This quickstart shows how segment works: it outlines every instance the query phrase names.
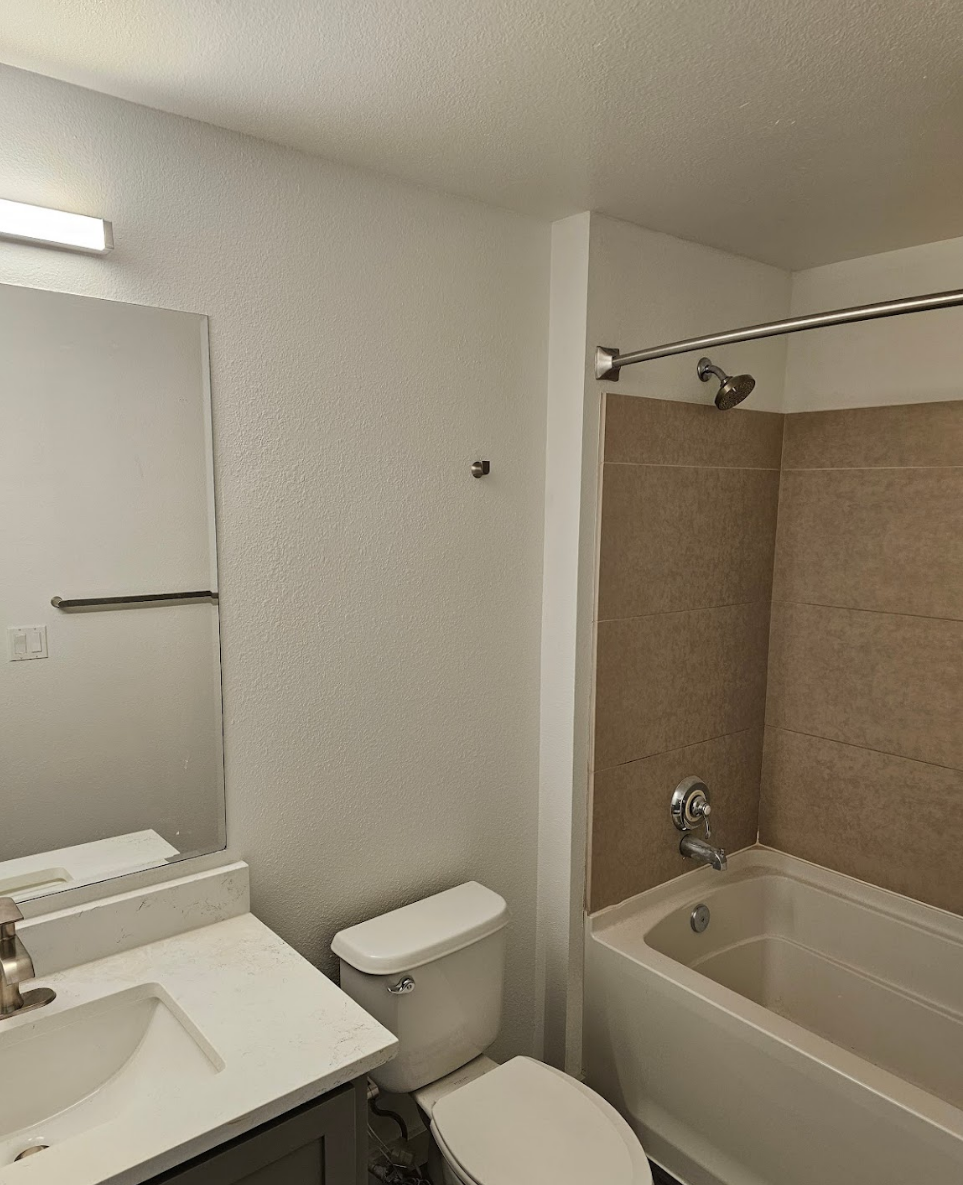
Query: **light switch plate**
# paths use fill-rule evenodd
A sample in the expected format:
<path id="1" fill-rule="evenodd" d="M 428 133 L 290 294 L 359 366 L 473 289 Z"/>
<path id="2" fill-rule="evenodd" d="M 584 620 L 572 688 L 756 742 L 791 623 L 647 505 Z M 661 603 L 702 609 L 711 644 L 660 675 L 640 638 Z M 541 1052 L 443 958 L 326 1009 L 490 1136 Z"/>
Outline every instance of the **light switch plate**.
<path id="1" fill-rule="evenodd" d="M 7 631 L 8 647 L 8 656 L 10 661 L 27 661 L 48 658 L 47 628 L 43 625 L 22 627 L 8 627 Z"/>

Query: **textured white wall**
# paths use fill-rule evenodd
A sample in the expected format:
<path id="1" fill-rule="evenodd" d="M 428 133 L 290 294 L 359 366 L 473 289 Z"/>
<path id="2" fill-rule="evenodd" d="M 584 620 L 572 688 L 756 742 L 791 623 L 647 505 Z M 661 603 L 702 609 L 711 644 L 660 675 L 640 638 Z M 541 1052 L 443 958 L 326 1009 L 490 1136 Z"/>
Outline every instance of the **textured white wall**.
<path id="1" fill-rule="evenodd" d="M 579 530 L 582 478 L 586 463 L 591 470 L 597 450 L 597 428 L 583 419 L 592 413 L 584 397 L 584 377 L 591 215 L 584 213 L 553 223 L 551 266 L 541 672 L 541 731 L 538 891 L 539 1020 L 544 1056 L 549 1062 L 578 1072 L 580 1054 L 581 908 L 584 865 L 584 781 L 574 772 L 587 738 L 578 731 L 584 719 L 579 695 L 592 686 L 581 668 L 577 645 L 578 585 L 571 575 L 579 566 Z"/>
<path id="2" fill-rule="evenodd" d="M 541 837 L 539 875 L 542 958 L 547 971 L 544 1017 L 546 1051 L 576 1073 L 580 1067 L 581 1019 L 581 936 L 591 735 L 601 395 L 607 388 L 593 377 L 596 344 L 627 350 L 788 315 L 790 273 L 593 213 L 556 223 L 553 233 L 546 525 L 546 595 L 555 599 L 543 616 L 543 652 L 555 647 L 555 658 L 543 657 Z M 694 374 L 697 356 L 689 355 L 625 369 L 615 390 L 643 396 L 710 403 L 713 391 Z M 776 340 L 711 352 L 715 362 L 734 371 L 751 371 L 758 381 L 749 406 L 768 410 L 782 408 L 786 343 Z M 567 970 L 567 997 L 561 1001 L 557 984 Z M 572 374 L 581 364 L 582 376 L 573 390 Z M 564 493 L 553 493 L 554 482 L 567 481 Z M 550 695 L 543 687 L 551 676 Z"/>
<path id="3" fill-rule="evenodd" d="M 624 352 L 789 316 L 791 277 L 787 271 L 606 217 L 592 217 L 591 262 L 589 289 L 589 346 L 615 346 Z M 709 404 L 714 398 L 716 385 L 699 381 L 695 371 L 699 354 L 694 352 L 624 368 L 614 389 L 620 393 Z M 757 384 L 746 407 L 766 411 L 782 411 L 786 352 L 785 338 L 774 338 L 707 350 L 713 361 L 730 373 L 752 372 Z M 603 385 L 592 379 L 592 388 L 597 394 Z"/>
<path id="4" fill-rule="evenodd" d="M 217 588 L 213 556 L 206 322 L 197 315 L 0 284 L 0 557 L 0 632 L 12 625 L 46 625 L 48 658 L 14 663 L 0 655 L 0 777 L 4 818 L 0 834 L 0 861 L 150 828 L 187 855 L 223 846 L 220 687 L 216 606 L 209 603 L 91 612 L 60 612 L 51 606 L 51 596 L 76 597 Z"/>
<path id="5" fill-rule="evenodd" d="M 255 140 L 5 68 L 0 73 L 0 193 L 15 198 L 113 218 L 117 248 L 106 260 L 0 244 L 0 268 L 6 281 L 190 310 L 210 314 L 221 586 L 229 843 L 252 866 L 254 909 L 308 957 L 324 962 L 335 928 L 472 876 L 506 895 L 513 915 L 503 1050 L 532 1047 L 537 802 L 538 704 L 549 228 L 531 219 L 359 173 Z M 477 455 L 492 459 L 492 476 L 475 482 L 467 468 Z"/>
<path id="6" fill-rule="evenodd" d="M 957 308 L 807 332 L 789 338 L 786 380 L 786 408 L 787 412 L 960 399 L 963 395 L 963 309 Z M 793 274 L 792 314 L 799 315 L 883 300 L 960 288 L 963 279 L 963 237 L 799 271 Z"/>

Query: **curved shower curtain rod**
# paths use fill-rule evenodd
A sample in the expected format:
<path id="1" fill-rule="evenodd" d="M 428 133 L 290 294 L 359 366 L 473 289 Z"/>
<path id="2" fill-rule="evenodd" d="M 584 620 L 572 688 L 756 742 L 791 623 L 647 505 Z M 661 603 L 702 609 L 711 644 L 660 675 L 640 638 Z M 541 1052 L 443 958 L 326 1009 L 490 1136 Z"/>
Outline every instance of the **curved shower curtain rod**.
<path id="1" fill-rule="evenodd" d="M 898 299 L 791 318 L 660 345 L 624 354 L 614 347 L 596 347 L 595 376 L 598 380 L 618 381 L 621 367 L 673 355 L 704 350 L 716 346 L 789 334 L 825 327 L 963 305 L 963 289 Z"/>

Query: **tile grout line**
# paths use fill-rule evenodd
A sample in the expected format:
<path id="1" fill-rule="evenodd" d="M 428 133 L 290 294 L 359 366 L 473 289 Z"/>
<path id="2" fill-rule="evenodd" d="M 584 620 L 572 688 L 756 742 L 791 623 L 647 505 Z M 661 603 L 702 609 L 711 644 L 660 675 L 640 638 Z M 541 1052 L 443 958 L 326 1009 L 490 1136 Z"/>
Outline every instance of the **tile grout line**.
<path id="1" fill-rule="evenodd" d="M 756 730 L 764 730 L 766 726 L 764 718 L 758 722 L 749 726 L 688 743 L 683 745 L 645 755 L 642 757 L 632 758 L 624 762 L 619 762 L 612 765 L 596 768 L 591 771 L 593 775 L 604 773 L 658 757 L 681 752 L 695 747 L 731 737 L 741 736 Z"/>
<path id="2" fill-rule="evenodd" d="M 768 720 L 770 707 L 771 677 L 773 662 L 773 632 L 775 628 L 775 617 L 773 610 L 776 601 L 771 590 L 770 599 L 770 619 L 767 646 L 765 677 L 765 695 L 763 711 L 763 736 L 756 804 L 756 843 L 761 843 L 764 799 L 768 798 L 765 779 L 766 733 L 769 728 Z M 780 555 L 780 524 L 785 525 L 781 512 L 784 506 L 785 474 L 790 471 L 785 464 L 786 443 L 789 426 L 788 415 L 783 416 L 780 458 L 780 476 L 776 502 L 776 521 L 773 533 L 772 572 L 772 591 L 775 587 Z"/>
<path id="3" fill-rule="evenodd" d="M 863 613 L 889 617 L 904 617 L 914 619 L 946 622 L 963 623 L 963 618 L 952 616 L 942 616 L 930 614 L 918 614 L 892 610 L 863 608 L 856 606 L 839 605 L 812 601 L 783 599 L 774 597 L 771 602 L 772 606 L 795 605 L 855 613 Z"/>
<path id="4" fill-rule="evenodd" d="M 778 473 L 797 472 L 888 472 L 896 471 L 925 472 L 957 471 L 963 469 L 963 464 L 923 465 L 832 465 L 823 466 L 783 465 L 779 466 L 725 465 L 686 463 L 676 463 L 603 459 L 603 465 L 638 468 L 661 468 L 733 471 L 738 472 L 774 472 Z"/>
<path id="5" fill-rule="evenodd" d="M 771 598 L 755 599 L 717 605 L 701 606 L 683 609 L 657 610 L 652 612 L 633 615 L 599 618 L 595 621 L 597 625 L 619 622 L 637 621 L 657 617 L 676 616 L 684 614 L 705 613 L 734 608 L 758 606 L 771 606 L 772 602 Z"/>
<path id="6" fill-rule="evenodd" d="M 913 472 L 944 471 L 954 471 L 963 469 L 963 464 L 950 464 L 948 465 L 885 465 L 821 466 L 782 466 L 781 472 L 874 472 L 909 471 Z"/>
<path id="7" fill-rule="evenodd" d="M 639 468 L 659 468 L 713 470 L 744 472 L 769 472 L 778 473 L 782 471 L 779 466 L 722 465 L 671 463 L 643 462 L 602 459 L 604 465 Z"/>
<path id="8" fill-rule="evenodd" d="M 766 724 L 764 729 L 784 732 L 793 735 L 824 741 L 842 746 L 893 758 L 904 761 L 963 774 L 963 768 L 934 761 L 930 761 L 883 749 L 879 749 L 869 745 L 859 744 L 849 741 L 845 741 L 776 724 Z"/>

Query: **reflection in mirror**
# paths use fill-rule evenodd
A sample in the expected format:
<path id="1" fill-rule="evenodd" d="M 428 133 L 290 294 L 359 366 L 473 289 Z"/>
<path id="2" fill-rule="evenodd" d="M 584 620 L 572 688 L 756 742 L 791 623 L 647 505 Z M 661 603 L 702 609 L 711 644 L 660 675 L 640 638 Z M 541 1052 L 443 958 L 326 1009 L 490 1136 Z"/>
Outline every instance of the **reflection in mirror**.
<path id="1" fill-rule="evenodd" d="M 206 317 L 0 284 L 0 555 L 0 606 L 4 648 L 0 668 L 0 894 L 24 899 L 215 850 L 225 845 L 217 591 Z M 124 597 L 200 592 L 192 598 L 124 602 Z M 71 600 L 109 599 L 107 604 L 70 606 Z"/>

